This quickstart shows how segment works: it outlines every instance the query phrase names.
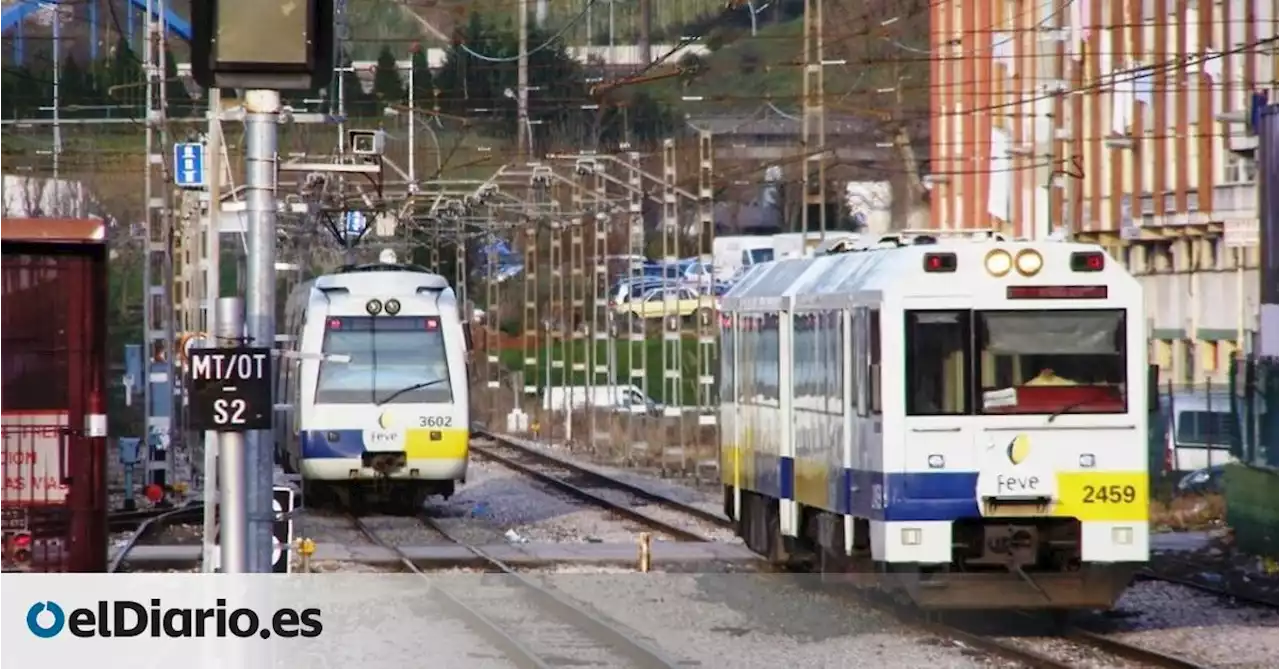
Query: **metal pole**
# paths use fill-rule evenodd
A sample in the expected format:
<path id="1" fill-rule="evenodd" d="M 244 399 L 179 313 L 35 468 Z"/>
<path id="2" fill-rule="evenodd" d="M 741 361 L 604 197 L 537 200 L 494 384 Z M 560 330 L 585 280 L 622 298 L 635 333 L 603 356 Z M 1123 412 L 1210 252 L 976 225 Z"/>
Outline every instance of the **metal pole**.
<path id="1" fill-rule="evenodd" d="M 518 154 L 523 161 L 531 158 L 531 152 L 527 152 L 527 143 L 532 141 L 529 124 L 528 95 L 529 80 L 528 43 L 528 0 L 519 0 L 518 7 L 518 31 L 519 35 L 518 52 L 518 77 L 516 94 L 518 110 L 518 134 L 517 138 Z"/>
<path id="2" fill-rule="evenodd" d="M 219 485 L 223 493 L 219 501 L 220 517 L 220 572 L 238 574 L 253 572 L 248 549 L 250 545 L 248 533 L 249 501 L 246 496 L 249 469 L 246 444 L 243 433 L 225 432 L 218 436 L 220 454 L 218 467 Z M 237 346 L 243 331 L 243 318 L 244 304 L 242 298 L 229 297 L 218 299 L 216 306 L 219 329 L 217 333 L 226 347 Z"/>
<path id="3" fill-rule="evenodd" d="M 206 143 L 208 198 L 205 238 L 206 249 L 205 296 L 206 332 L 219 336 L 228 334 L 219 325 L 226 320 L 219 316 L 220 278 L 220 196 L 222 171 L 220 114 L 221 110 L 220 89 L 214 88 L 209 91 L 209 123 Z M 203 461 L 204 483 L 203 489 L 204 505 L 203 529 L 204 545 L 202 572 L 212 571 L 212 554 L 216 523 L 215 504 L 219 498 L 218 471 L 218 455 L 219 441 L 217 432 L 209 431 L 205 435 L 205 445 Z M 242 327 L 242 312 L 238 311 L 233 321 L 236 331 L 232 336 L 238 337 Z"/>
<path id="4" fill-rule="evenodd" d="M 273 347 L 275 338 L 275 289 L 277 138 L 280 97 L 276 90 L 249 90 L 245 96 L 246 158 L 246 205 L 249 233 L 248 243 L 246 316 L 249 337 L 255 346 Z M 274 444 L 272 431 L 249 433 L 246 462 L 247 472 L 245 491 L 249 515 L 249 565 L 253 573 L 269 573 L 271 569 L 272 533 L 272 489 L 274 481 Z"/>
<path id="5" fill-rule="evenodd" d="M 415 68 L 411 59 L 408 77 L 408 106 L 409 110 L 408 129 L 409 150 L 408 155 L 408 169 L 409 189 L 411 193 L 417 191 L 416 168 L 415 122 L 416 118 Z"/>
<path id="6" fill-rule="evenodd" d="M 52 48 L 54 64 L 52 86 L 53 99 L 52 104 L 53 134 L 52 161 L 52 172 L 56 190 L 61 187 L 56 183 L 59 177 L 60 155 L 62 147 L 60 127 L 60 111 L 61 101 L 60 97 L 61 79 L 60 45 L 61 41 L 61 12 L 59 7 L 56 3 L 50 6 L 53 10 L 54 16 L 52 29 L 53 33 Z M 53 214 L 55 215 L 60 212 L 46 212 L 46 215 Z"/>

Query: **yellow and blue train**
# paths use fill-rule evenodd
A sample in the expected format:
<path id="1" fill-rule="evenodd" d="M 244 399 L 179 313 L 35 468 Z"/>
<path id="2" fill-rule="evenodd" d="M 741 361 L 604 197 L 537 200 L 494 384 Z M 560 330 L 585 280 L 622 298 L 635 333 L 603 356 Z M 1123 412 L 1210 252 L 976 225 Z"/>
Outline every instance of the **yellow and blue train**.
<path id="1" fill-rule="evenodd" d="M 289 416 L 276 421 L 278 460 L 287 472 L 300 473 L 308 504 L 354 505 L 386 501 L 408 510 L 418 510 L 430 495 L 450 496 L 466 478 L 470 424 L 467 339 L 453 290 L 444 278 L 418 266 L 386 262 L 342 268 L 301 285 L 289 297 L 286 310 L 287 353 L 279 366 L 278 393 L 289 406 Z"/>
<path id="2" fill-rule="evenodd" d="M 1151 401 L 1142 288 L 1102 247 L 1061 242 L 1019 242 L 988 235 L 977 240 L 895 235 L 872 247 L 756 266 L 723 298 L 722 324 L 721 461 L 726 511 L 751 549 L 778 561 L 801 558 L 852 581 L 894 591 L 927 608 L 1091 608 L 1111 606 L 1149 554 L 1147 431 Z"/>

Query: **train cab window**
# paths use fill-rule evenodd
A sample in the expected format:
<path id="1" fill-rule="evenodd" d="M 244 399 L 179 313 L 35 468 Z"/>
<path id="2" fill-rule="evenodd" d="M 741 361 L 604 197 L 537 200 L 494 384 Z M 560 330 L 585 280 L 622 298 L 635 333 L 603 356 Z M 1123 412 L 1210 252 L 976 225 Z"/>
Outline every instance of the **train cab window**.
<path id="1" fill-rule="evenodd" d="M 320 366 L 316 397 L 316 404 L 374 404 L 447 403 L 453 401 L 442 321 L 439 317 L 382 317 L 331 317 L 326 323 L 323 350 L 325 354 L 350 356 L 350 362 L 323 361 Z"/>
<path id="2" fill-rule="evenodd" d="M 958 415 L 970 413 L 972 404 L 969 381 L 971 365 L 970 347 L 971 335 L 971 311 L 930 311 L 907 311 L 906 316 L 905 358 L 906 368 L 906 413 L 913 416 Z"/>
<path id="3" fill-rule="evenodd" d="M 1122 413 L 1127 410 L 1126 385 L 1125 315 L 1123 310 L 1048 310 L 1044 311 L 976 311 L 975 335 L 980 399 L 977 403 L 980 414 Z"/>

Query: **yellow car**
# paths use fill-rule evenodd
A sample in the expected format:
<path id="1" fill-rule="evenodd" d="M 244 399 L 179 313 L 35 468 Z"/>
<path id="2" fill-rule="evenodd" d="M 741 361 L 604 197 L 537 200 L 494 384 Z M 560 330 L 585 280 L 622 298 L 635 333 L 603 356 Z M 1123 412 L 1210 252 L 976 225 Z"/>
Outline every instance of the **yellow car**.
<path id="1" fill-rule="evenodd" d="M 703 310 L 709 316 L 719 309 L 719 298 L 713 295 L 700 294 L 691 288 L 677 288 L 667 289 L 658 286 L 648 291 L 638 298 L 627 301 L 615 307 L 616 313 L 623 317 L 633 314 L 643 319 L 653 319 L 673 315 L 688 319 Z M 669 291 L 670 302 L 666 301 Z"/>

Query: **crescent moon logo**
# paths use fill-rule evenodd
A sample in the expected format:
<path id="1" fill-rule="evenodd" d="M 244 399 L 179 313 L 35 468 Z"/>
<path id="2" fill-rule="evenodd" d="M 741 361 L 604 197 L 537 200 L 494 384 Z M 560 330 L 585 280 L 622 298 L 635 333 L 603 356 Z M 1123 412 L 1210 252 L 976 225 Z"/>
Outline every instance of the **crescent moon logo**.
<path id="1" fill-rule="evenodd" d="M 392 424 L 392 417 L 389 411 L 383 413 L 379 416 L 378 421 L 379 427 L 384 430 L 390 429 Z"/>
<path id="2" fill-rule="evenodd" d="M 1010 462 L 1016 466 L 1024 462 L 1030 456 L 1030 442 L 1026 435 L 1018 435 L 1012 440 L 1007 448 L 1007 455 Z"/>

